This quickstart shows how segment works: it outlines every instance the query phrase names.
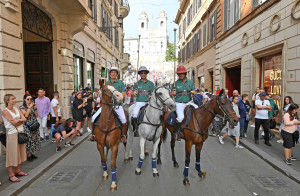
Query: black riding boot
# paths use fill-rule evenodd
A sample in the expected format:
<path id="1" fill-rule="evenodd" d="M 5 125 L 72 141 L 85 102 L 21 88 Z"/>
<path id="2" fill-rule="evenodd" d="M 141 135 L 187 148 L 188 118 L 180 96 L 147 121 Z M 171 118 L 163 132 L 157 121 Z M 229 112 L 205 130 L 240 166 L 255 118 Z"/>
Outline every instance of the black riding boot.
<path id="1" fill-rule="evenodd" d="M 134 137 L 139 137 L 139 135 L 137 129 L 137 118 L 133 118 L 132 116 L 132 124 L 134 135 Z"/>
<path id="2" fill-rule="evenodd" d="M 87 140 L 92 142 L 95 141 L 95 132 L 94 134 L 95 125 L 96 124 L 92 123 L 92 134 L 90 138 Z"/>
<path id="3" fill-rule="evenodd" d="M 175 140 L 180 141 L 181 140 L 179 134 L 181 127 L 181 123 L 176 120 L 174 127 L 174 134 Z"/>

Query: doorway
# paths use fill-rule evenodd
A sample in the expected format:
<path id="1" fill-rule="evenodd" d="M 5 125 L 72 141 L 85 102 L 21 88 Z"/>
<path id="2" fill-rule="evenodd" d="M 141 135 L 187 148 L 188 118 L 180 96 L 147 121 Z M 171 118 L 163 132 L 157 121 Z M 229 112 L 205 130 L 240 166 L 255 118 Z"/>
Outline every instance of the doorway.
<path id="1" fill-rule="evenodd" d="M 228 90 L 228 96 L 231 97 L 233 96 L 233 90 L 238 90 L 240 94 L 241 80 L 241 66 L 235 66 L 237 67 L 228 68 L 224 69 L 226 70 L 226 84 L 225 82 L 226 87 Z"/>

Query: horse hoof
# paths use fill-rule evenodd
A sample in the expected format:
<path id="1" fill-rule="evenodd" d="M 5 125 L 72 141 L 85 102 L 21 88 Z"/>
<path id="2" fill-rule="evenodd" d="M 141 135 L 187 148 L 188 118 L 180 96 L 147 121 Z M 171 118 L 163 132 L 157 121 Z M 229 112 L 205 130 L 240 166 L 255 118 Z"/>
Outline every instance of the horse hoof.
<path id="1" fill-rule="evenodd" d="M 145 152 L 145 154 L 144 152 L 145 156 L 149 156 L 149 152 Z"/>
<path id="2" fill-rule="evenodd" d="M 153 177 L 159 177 L 159 173 L 153 173 Z"/>
<path id="3" fill-rule="evenodd" d="M 107 180 L 108 179 L 108 175 L 106 176 L 102 176 L 103 181 L 104 180 Z"/>
<path id="4" fill-rule="evenodd" d="M 190 184 L 188 179 L 184 179 L 183 182 L 184 186 L 188 186 L 189 188 Z"/>
<path id="5" fill-rule="evenodd" d="M 117 189 L 116 185 L 115 187 L 110 187 L 110 191 L 112 192 L 117 190 Z"/>
<path id="6" fill-rule="evenodd" d="M 135 173 L 137 175 L 141 175 L 141 171 L 137 172 L 136 170 Z"/>
<path id="7" fill-rule="evenodd" d="M 157 164 L 159 165 L 163 164 L 162 163 L 161 159 L 157 159 Z"/>
<path id="8" fill-rule="evenodd" d="M 206 176 L 206 172 L 204 171 L 202 172 L 201 170 L 199 173 L 198 171 L 198 176 L 202 179 L 204 179 Z"/>
<path id="9" fill-rule="evenodd" d="M 174 166 L 175 168 L 179 168 L 179 164 L 176 162 L 174 162 Z"/>
<path id="10" fill-rule="evenodd" d="M 130 162 L 132 159 L 133 161 L 133 157 L 129 157 Z"/>
<path id="11" fill-rule="evenodd" d="M 125 163 L 129 162 L 129 160 L 130 159 L 126 158 L 124 160 Z"/>

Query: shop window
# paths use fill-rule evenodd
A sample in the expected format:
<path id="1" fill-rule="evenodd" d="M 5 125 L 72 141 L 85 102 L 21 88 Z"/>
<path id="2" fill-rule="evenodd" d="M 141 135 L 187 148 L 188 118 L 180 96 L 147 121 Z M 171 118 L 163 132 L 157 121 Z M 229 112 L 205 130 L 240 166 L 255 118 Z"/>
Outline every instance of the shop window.
<path id="1" fill-rule="evenodd" d="M 87 84 L 86 82 L 88 88 L 94 89 L 94 64 L 90 62 L 87 62 Z"/>
<path id="2" fill-rule="evenodd" d="M 278 54 L 272 56 L 266 57 L 262 59 L 262 85 L 265 91 L 269 93 L 270 94 L 272 98 L 279 107 L 279 109 L 281 105 L 282 87 L 282 54 Z"/>
<path id="3" fill-rule="evenodd" d="M 79 91 L 80 86 L 83 86 L 83 59 L 77 56 L 74 56 L 73 59 L 73 68 L 74 84 L 74 91 Z"/>

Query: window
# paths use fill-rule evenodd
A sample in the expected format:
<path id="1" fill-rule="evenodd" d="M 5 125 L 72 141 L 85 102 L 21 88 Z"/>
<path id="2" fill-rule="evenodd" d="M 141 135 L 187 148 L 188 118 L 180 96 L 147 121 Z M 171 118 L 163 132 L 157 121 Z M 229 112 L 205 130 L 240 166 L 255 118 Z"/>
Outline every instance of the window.
<path id="1" fill-rule="evenodd" d="M 161 42 L 161 48 L 163 48 L 163 42 Z"/>
<path id="2" fill-rule="evenodd" d="M 203 47 L 207 46 L 206 45 L 206 24 L 204 24 L 203 29 Z"/>
<path id="3" fill-rule="evenodd" d="M 186 27 L 186 17 L 183 21 L 183 35 L 185 39 Z"/>
<path id="4" fill-rule="evenodd" d="M 115 44 L 116 48 L 120 49 L 119 48 L 119 32 L 116 28 L 115 31 Z"/>
<path id="5" fill-rule="evenodd" d="M 198 2 L 198 10 L 201 6 L 201 0 L 197 0 Z"/>
<path id="6" fill-rule="evenodd" d="M 90 89 L 94 89 L 94 64 L 88 61 L 87 62 L 87 84 L 86 82 L 87 87 L 92 88 Z"/>
<path id="7" fill-rule="evenodd" d="M 119 17 L 118 9 L 118 5 L 116 1 L 114 1 L 114 13 L 116 17 Z"/>
<path id="8" fill-rule="evenodd" d="M 163 28 L 163 21 L 160 22 L 160 27 Z"/>
<path id="9" fill-rule="evenodd" d="M 215 10 L 213 14 L 210 16 L 209 21 L 209 42 L 213 42 L 211 41 L 215 40 L 216 36 L 216 32 L 217 26 L 216 28 L 217 20 L 217 10 Z"/>
<path id="10" fill-rule="evenodd" d="M 181 39 L 181 25 L 179 25 L 178 36 L 179 39 Z"/>
<path id="11" fill-rule="evenodd" d="M 201 30 L 200 28 L 197 34 L 197 43 L 196 41 L 197 46 L 196 49 L 197 47 L 197 51 L 198 53 L 201 49 Z"/>
<path id="12" fill-rule="evenodd" d="M 88 6 L 92 12 L 92 19 L 95 20 L 93 21 L 97 23 L 97 3 L 94 2 L 97 0 L 88 0 Z"/>
<path id="13" fill-rule="evenodd" d="M 83 86 L 83 59 L 80 57 L 74 55 L 73 60 L 73 68 L 74 84 L 74 91 L 79 91 L 80 86 Z"/>
<path id="14" fill-rule="evenodd" d="M 144 26 L 144 22 L 141 23 L 141 27 L 143 30 Z"/>
<path id="15" fill-rule="evenodd" d="M 224 0 L 224 30 L 226 30 L 232 27 L 240 18 L 240 1 L 242 0 Z"/>

